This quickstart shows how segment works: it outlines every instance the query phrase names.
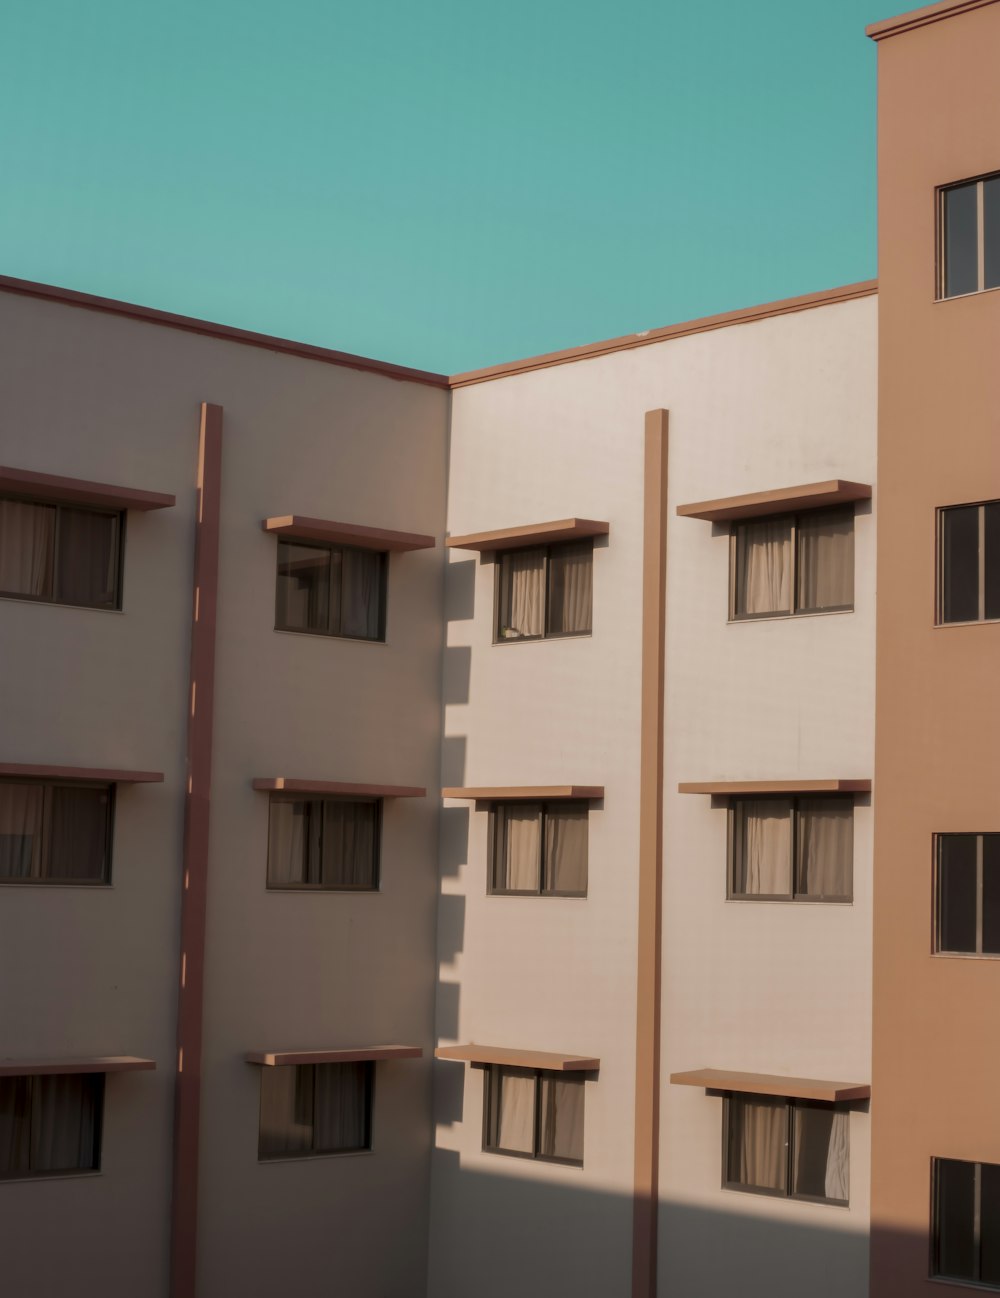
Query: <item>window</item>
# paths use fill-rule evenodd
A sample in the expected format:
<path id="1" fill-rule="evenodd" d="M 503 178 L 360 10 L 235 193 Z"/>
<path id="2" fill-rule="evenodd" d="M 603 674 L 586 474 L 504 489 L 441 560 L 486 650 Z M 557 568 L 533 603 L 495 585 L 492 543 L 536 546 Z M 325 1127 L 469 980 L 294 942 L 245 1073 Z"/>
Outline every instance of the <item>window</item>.
<path id="1" fill-rule="evenodd" d="M 495 642 L 589 634 L 592 629 L 592 589 L 593 539 L 588 538 L 570 543 L 501 552 L 497 565 L 497 581 Z"/>
<path id="2" fill-rule="evenodd" d="M 1000 955 L 1000 833 L 950 833 L 936 835 L 936 902 L 935 947 L 938 952 L 984 955 Z"/>
<path id="3" fill-rule="evenodd" d="M 53 783 L 0 779 L 0 882 L 68 884 L 107 884 L 110 877 L 111 830 L 114 800 L 113 786 Z"/>
<path id="4" fill-rule="evenodd" d="M 261 1068 L 260 1116 L 258 1156 L 260 1160 L 363 1151 L 371 1148 L 371 1122 L 374 1063 L 360 1062 L 268 1067 Z"/>
<path id="5" fill-rule="evenodd" d="M 938 511 L 938 621 L 943 624 L 971 622 L 1000 618 L 1000 501 L 943 508 Z"/>
<path id="6" fill-rule="evenodd" d="M 731 538 L 731 620 L 853 610 L 854 593 L 854 510 L 851 506 L 734 523 Z"/>
<path id="7" fill-rule="evenodd" d="M 724 1187 L 749 1192 L 846 1205 L 849 1198 L 849 1111 L 838 1106 L 799 1100 L 734 1094 L 726 1098 L 724 1112 Z"/>
<path id="8" fill-rule="evenodd" d="M 0 1180 L 99 1170 L 100 1162 L 100 1141 L 104 1088 L 104 1074 L 53 1074 L 0 1077 Z"/>
<path id="9" fill-rule="evenodd" d="M 495 894 L 566 896 L 585 896 L 587 891 L 588 855 L 588 805 L 584 802 L 569 801 L 549 803 L 497 803 L 492 810 L 490 829 L 490 891 Z"/>
<path id="10" fill-rule="evenodd" d="M 584 1138 L 584 1078 L 559 1072 L 493 1065 L 485 1069 L 485 1118 L 484 1149 L 490 1152 L 582 1166 Z"/>
<path id="11" fill-rule="evenodd" d="M 306 544 L 279 539 L 277 551 L 276 629 L 376 641 L 385 640 L 385 623 L 386 554 L 378 551 L 310 542 Z"/>
<path id="12" fill-rule="evenodd" d="M 0 595 L 54 603 L 108 609 L 120 608 L 120 568 L 124 517 L 122 513 L 4 498 L 0 500 Z"/>
<path id="13" fill-rule="evenodd" d="M 848 901 L 852 900 L 854 798 L 828 795 L 807 797 L 736 798 L 730 803 L 730 862 L 729 897 L 735 899 L 814 901 Z"/>
<path id="14" fill-rule="evenodd" d="M 377 800 L 354 801 L 329 797 L 306 799 L 273 795 L 270 800 L 267 881 L 268 889 L 377 890 L 381 821 L 381 801 Z"/>
<path id="15" fill-rule="evenodd" d="M 1000 286 L 1000 173 L 940 189 L 939 194 L 939 297 L 946 298 L 968 294 Z"/>
<path id="16" fill-rule="evenodd" d="M 1000 1288 L 1000 1165 L 945 1159 L 933 1159 L 932 1164 L 933 1192 L 932 1228 L 932 1275 L 950 1279 L 972 1281 L 984 1286 Z"/>

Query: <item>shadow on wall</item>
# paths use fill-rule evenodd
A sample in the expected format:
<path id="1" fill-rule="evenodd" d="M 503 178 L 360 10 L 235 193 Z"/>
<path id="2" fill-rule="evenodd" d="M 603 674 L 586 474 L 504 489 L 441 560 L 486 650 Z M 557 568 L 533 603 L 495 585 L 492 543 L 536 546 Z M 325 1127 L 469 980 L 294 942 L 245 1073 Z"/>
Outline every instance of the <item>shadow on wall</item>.
<path id="1" fill-rule="evenodd" d="M 497 1164 L 495 1172 L 463 1167 L 458 1152 L 437 1149 L 433 1154 L 431 1236 L 427 1298 L 544 1298 L 571 1293 L 576 1298 L 631 1298 L 632 1197 L 572 1184 L 584 1174 L 577 1169 L 530 1164 L 512 1157 L 483 1155 Z M 844 1210 L 767 1199 L 758 1207 L 754 1196 L 720 1191 L 720 1199 L 733 1199 L 732 1208 L 711 1209 L 670 1201 L 660 1202 L 658 1298 L 867 1298 L 869 1291 L 869 1242 L 867 1236 L 849 1228 Z M 455 1122 L 461 1111 L 462 1069 L 437 1069 L 437 1102 L 439 1122 Z M 821 1212 L 830 1214 L 829 1226 L 803 1219 Z M 911 1292 L 905 1286 L 882 1292 L 904 1298 Z M 918 1242 L 926 1259 L 926 1239 Z"/>

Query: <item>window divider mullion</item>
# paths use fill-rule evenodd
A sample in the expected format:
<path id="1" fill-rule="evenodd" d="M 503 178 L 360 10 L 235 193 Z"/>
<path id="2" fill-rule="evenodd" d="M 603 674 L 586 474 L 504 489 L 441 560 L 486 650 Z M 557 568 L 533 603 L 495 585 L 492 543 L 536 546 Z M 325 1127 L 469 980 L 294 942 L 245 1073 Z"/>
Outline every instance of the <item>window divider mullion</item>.
<path id="1" fill-rule="evenodd" d="M 328 629 L 329 633 L 338 635 L 342 633 L 343 622 L 344 566 L 343 548 L 339 550 L 335 547 L 331 547 L 328 574 Z M 333 580 L 334 580 L 334 556 L 338 552 L 340 556 L 340 571 L 339 594 L 336 611 L 336 626 L 334 626 Z"/>
<path id="2" fill-rule="evenodd" d="M 789 1098 L 785 1103 L 786 1151 L 786 1184 L 785 1195 L 790 1198 L 793 1194 L 793 1140 L 794 1124 L 793 1120 L 794 1102 Z"/>
<path id="3" fill-rule="evenodd" d="M 984 882 L 984 840 L 982 834 L 977 834 L 976 839 L 976 955 L 983 955 L 983 922 Z"/>
<path id="4" fill-rule="evenodd" d="M 798 515 L 792 515 L 790 528 L 791 534 L 790 585 L 790 613 L 793 615 L 798 612 L 797 583 L 798 563 Z"/>
<path id="5" fill-rule="evenodd" d="M 547 804 L 541 803 L 539 813 L 538 875 L 539 882 L 537 895 L 541 896 L 545 894 L 545 873 L 547 865 L 545 846 L 546 836 Z"/>
<path id="6" fill-rule="evenodd" d="M 976 186 L 977 257 L 977 291 L 984 291 L 985 287 L 985 222 L 984 181 L 980 179 Z"/>
<path id="7" fill-rule="evenodd" d="M 541 1087 L 542 1075 L 540 1070 L 536 1070 L 534 1082 L 534 1121 L 533 1144 L 533 1158 L 539 1158 L 541 1149 Z"/>
<path id="8" fill-rule="evenodd" d="M 973 1229 L 974 1235 L 973 1244 L 974 1280 L 980 1280 L 982 1267 L 981 1262 L 981 1201 L 982 1179 L 982 1164 L 978 1162 L 974 1164 L 974 1206 Z"/>
<path id="9" fill-rule="evenodd" d="M 978 614 L 979 620 L 984 620 L 986 615 L 985 608 L 985 593 L 986 589 L 985 566 L 986 551 L 985 542 L 985 504 L 979 504 L 977 513 L 978 533 L 978 574 Z"/>
<path id="10" fill-rule="evenodd" d="M 790 888 L 789 899 L 794 901 L 797 895 L 798 846 L 799 814 L 798 798 L 793 797 L 791 801 L 790 820 L 790 841 L 789 845 L 790 863 Z"/>

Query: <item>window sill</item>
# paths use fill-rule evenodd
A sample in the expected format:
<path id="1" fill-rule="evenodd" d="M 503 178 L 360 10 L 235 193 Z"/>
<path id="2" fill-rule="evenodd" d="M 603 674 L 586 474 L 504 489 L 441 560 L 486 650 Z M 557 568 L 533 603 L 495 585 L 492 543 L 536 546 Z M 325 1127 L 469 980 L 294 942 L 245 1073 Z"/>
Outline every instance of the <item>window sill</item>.
<path id="1" fill-rule="evenodd" d="M 13 603 L 21 605 L 30 605 L 58 609 L 74 610 L 86 612 L 99 613 L 103 615 L 112 614 L 123 614 L 124 608 L 112 608 L 82 604 L 77 604 L 45 599 L 29 596 L 21 596 L 7 593 L 0 595 L 0 601 Z"/>
<path id="2" fill-rule="evenodd" d="M 751 1196 L 802 1206 L 838 1209 L 850 1209 L 849 1201 L 836 1201 L 799 1195 L 793 1195 L 761 1188 L 728 1183 L 723 1183 L 721 1188 L 725 1192 Z"/>
<path id="3" fill-rule="evenodd" d="M 372 888 L 353 887 L 326 887 L 315 885 L 276 885 L 266 884 L 265 889 L 266 893 L 279 894 L 299 894 L 314 895 L 319 894 L 379 896 L 382 891 L 381 886 Z"/>
<path id="4" fill-rule="evenodd" d="M 258 1157 L 257 1162 L 258 1166 L 346 1159 L 357 1157 L 368 1157 L 374 1154 L 374 1149 L 366 1149 L 307 1153 L 296 1155 L 281 1155 L 270 1157 Z"/>
<path id="5" fill-rule="evenodd" d="M 503 646 L 515 644 L 536 644 L 558 642 L 569 640 L 593 639 L 593 631 L 589 632 L 571 632 L 539 636 L 527 636 L 496 638 L 492 641 L 493 646 Z"/>
<path id="6" fill-rule="evenodd" d="M 986 294 L 1000 291 L 1000 285 L 997 285 L 978 289 L 965 293 L 945 296 L 943 295 L 935 297 L 934 301 L 934 305 L 952 301 L 968 299 L 982 296 Z M 971 1282 L 955 1282 L 958 1283 L 973 1283 Z M 1000 1289 L 1000 1285 L 996 1288 Z"/>
<path id="7" fill-rule="evenodd" d="M 92 1180 L 101 1178 L 104 1174 L 100 1169 L 87 1169 L 78 1171 L 64 1171 L 48 1173 L 38 1173 L 26 1176 L 8 1176 L 0 1177 L 0 1186 L 30 1183 L 35 1184 L 67 1180 Z"/>
<path id="8" fill-rule="evenodd" d="M 297 637 L 305 636 L 310 638 L 349 643 L 376 645 L 386 645 L 388 641 L 384 638 L 374 638 L 349 636 L 316 630 L 297 629 L 275 626 L 273 629 L 275 633 Z"/>
<path id="9" fill-rule="evenodd" d="M 938 1275 L 931 1275 L 927 1277 L 928 1282 L 948 1286 L 958 1286 L 982 1292 L 1000 1293 L 1000 1286 L 989 1284 L 974 1280 L 954 1278 Z"/>
<path id="10" fill-rule="evenodd" d="M 931 951 L 932 959 L 954 959 L 964 961 L 995 961 L 1000 960 L 1000 953 L 955 952 L 949 951 Z"/>
<path id="11" fill-rule="evenodd" d="M 760 897 L 736 895 L 730 895 L 725 898 L 726 902 L 787 905 L 804 906 L 836 906 L 848 908 L 853 906 L 853 898 L 833 898 L 829 899 L 800 897 L 796 898 L 784 896 L 764 896 Z"/>
<path id="12" fill-rule="evenodd" d="M 561 900 L 578 901 L 587 899 L 587 893 L 524 892 L 500 891 L 487 891 L 487 897 L 504 899 L 539 900 Z"/>
<path id="13" fill-rule="evenodd" d="M 986 625 L 995 625 L 1000 624 L 1000 618 L 984 618 L 965 621 L 945 622 L 941 621 L 933 623 L 933 629 L 947 629 L 976 627 Z"/>
<path id="14" fill-rule="evenodd" d="M 64 889 L 90 891 L 110 891 L 113 887 L 112 883 L 101 881 L 88 882 L 78 881 L 53 881 L 22 879 L 0 879 L 0 888 L 25 888 Z"/>
<path id="15" fill-rule="evenodd" d="M 821 610 L 793 613 L 781 613 L 735 616 L 730 616 L 727 620 L 727 625 L 738 625 L 755 624 L 786 621 L 800 621 L 852 614 L 857 610 L 853 608 Z"/>
<path id="16" fill-rule="evenodd" d="M 547 1167 L 557 1166 L 582 1171 L 584 1166 L 582 1161 L 538 1156 L 517 1151 L 507 1151 L 499 1149 L 483 1148 L 481 1152 L 486 1155 L 512 1158 L 520 1161 Z"/>

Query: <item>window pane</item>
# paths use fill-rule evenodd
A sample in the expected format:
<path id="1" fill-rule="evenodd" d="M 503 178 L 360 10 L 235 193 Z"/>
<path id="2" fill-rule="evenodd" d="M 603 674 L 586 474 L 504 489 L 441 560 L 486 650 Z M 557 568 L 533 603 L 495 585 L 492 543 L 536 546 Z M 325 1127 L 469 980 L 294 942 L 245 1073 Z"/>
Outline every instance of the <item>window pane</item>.
<path id="1" fill-rule="evenodd" d="M 584 1082 L 582 1078 L 565 1079 L 557 1075 L 542 1073 L 540 1080 L 540 1157 L 570 1160 L 583 1164 L 584 1113 Z"/>
<path id="2" fill-rule="evenodd" d="M 793 1133 L 793 1194 L 824 1199 L 845 1204 L 849 1197 L 849 1113 L 826 1106 L 795 1104 L 792 1109 Z"/>
<path id="3" fill-rule="evenodd" d="M 983 904 L 982 927 L 982 949 L 985 954 L 1000 954 L 1000 834 L 992 833 L 982 835 L 983 851 Z"/>
<path id="4" fill-rule="evenodd" d="M 320 882 L 320 861 L 319 838 L 321 827 L 321 814 L 313 815 L 313 803 L 273 797 L 270 802 L 269 817 L 268 869 L 267 876 L 269 886 L 276 887 Z M 323 804 L 315 803 L 318 808 Z"/>
<path id="5" fill-rule="evenodd" d="M 492 1066 L 487 1069 L 488 1101 L 487 1148 L 508 1152 L 534 1154 L 535 1074 L 532 1070 Z"/>
<path id="6" fill-rule="evenodd" d="M 0 781 L 0 879 L 17 880 L 39 879 L 42 873 L 42 836 L 44 793 L 44 786 Z"/>
<path id="7" fill-rule="evenodd" d="M 769 520 L 736 525 L 735 610 L 737 617 L 791 612 L 791 521 L 787 519 Z"/>
<path id="8" fill-rule="evenodd" d="M 986 1284 L 1000 1285 L 1000 1166 L 985 1163 L 981 1165 L 980 1258 L 980 1280 Z"/>
<path id="9" fill-rule="evenodd" d="M 581 542 L 553 547 L 549 559 L 548 628 L 549 634 L 588 633 L 592 628 L 592 589 L 593 541 L 589 539 Z"/>
<path id="10" fill-rule="evenodd" d="M 975 1163 L 939 1159 L 935 1161 L 936 1175 L 936 1207 L 934 1228 L 934 1274 L 959 1279 L 975 1279 L 974 1238 L 974 1199 Z"/>
<path id="11" fill-rule="evenodd" d="M 788 1106 L 784 1100 L 772 1099 L 755 1100 L 733 1094 L 728 1103 L 729 1124 L 727 1153 L 727 1181 L 733 1184 L 781 1193 L 787 1192 L 787 1120 Z"/>
<path id="12" fill-rule="evenodd" d="M 938 923 L 939 949 L 943 951 L 976 952 L 976 873 L 977 837 L 973 834 L 943 834 L 938 837 L 939 868 L 938 900 L 939 910 Z"/>
<path id="13" fill-rule="evenodd" d="M 330 584 L 331 550 L 278 540 L 276 624 L 281 629 L 328 632 L 330 619 Z"/>
<path id="14" fill-rule="evenodd" d="M 0 1077 L 0 1178 L 28 1174 L 30 1170 L 30 1107 L 31 1079 L 27 1077 Z"/>
<path id="15" fill-rule="evenodd" d="M 738 895 L 791 896 L 791 800 L 783 798 L 769 799 L 737 799 L 734 805 L 733 826 L 733 894 Z"/>
<path id="16" fill-rule="evenodd" d="M 798 524 L 797 609 L 807 611 L 854 607 L 854 512 L 852 508 L 847 510 L 825 511 L 803 515 Z"/>
<path id="17" fill-rule="evenodd" d="M 31 1126 L 31 1147 L 30 1156 L 32 1172 L 47 1172 L 96 1169 L 99 1165 L 98 1142 L 104 1079 L 102 1074 L 39 1075 L 32 1079 Z"/>
<path id="18" fill-rule="evenodd" d="M 500 587 L 498 602 L 498 640 L 542 636 L 544 627 L 544 588 L 545 552 L 541 548 L 501 553 L 498 570 Z"/>
<path id="19" fill-rule="evenodd" d="M 312 1146 L 312 1099 L 314 1066 L 261 1067 L 260 1117 L 258 1158 L 287 1157 L 309 1152 Z"/>
<path id="20" fill-rule="evenodd" d="M 370 1145 L 370 1080 L 372 1065 L 368 1062 L 316 1065 L 314 1069 L 314 1131 L 313 1148 L 315 1152 L 340 1152 L 367 1149 Z"/>
<path id="21" fill-rule="evenodd" d="M 322 882 L 325 887 L 371 889 L 376 887 L 375 855 L 378 805 L 373 802 L 343 802 L 330 800 L 323 803 L 323 853 Z"/>
<path id="22" fill-rule="evenodd" d="M 540 876 L 541 808 L 539 804 L 525 803 L 497 804 L 495 811 L 495 842 L 494 891 L 538 892 Z"/>
<path id="23" fill-rule="evenodd" d="M 546 892 L 586 894 L 588 869 L 588 807 L 584 804 L 571 804 L 561 806 L 549 805 L 545 819 L 545 871 L 544 888 Z"/>
<path id="24" fill-rule="evenodd" d="M 985 547 L 984 562 L 985 608 L 984 613 L 986 618 L 1000 618 L 1000 502 L 991 502 L 984 506 L 985 520 Z"/>
<path id="25" fill-rule="evenodd" d="M 29 596 L 51 600 L 53 596 L 53 578 L 56 511 L 54 507 L 0 499 L 0 593 Z"/>
<path id="26" fill-rule="evenodd" d="M 796 895 L 815 898 L 851 898 L 852 887 L 854 807 L 852 798 L 799 798 L 797 805 L 797 832 Z"/>
<path id="27" fill-rule="evenodd" d="M 55 786 L 51 789 L 51 815 L 46 834 L 45 873 L 50 880 L 77 880 L 103 881 L 106 876 L 108 840 L 107 836 L 110 790 L 106 788 Z"/>
<path id="28" fill-rule="evenodd" d="M 59 512 L 58 527 L 58 548 L 56 572 L 56 598 L 64 603 L 114 609 L 117 605 L 119 516 L 62 507 Z"/>
<path id="29" fill-rule="evenodd" d="M 995 176 L 983 182 L 984 204 L 984 243 L 985 265 L 985 288 L 993 288 L 1000 287 L 1000 176 Z"/>
<path id="30" fill-rule="evenodd" d="M 377 551 L 346 548 L 342 553 L 341 615 L 339 633 L 344 636 L 374 640 L 381 638 L 381 623 L 383 555 Z"/>
<path id="31" fill-rule="evenodd" d="M 943 195 L 944 219 L 944 297 L 977 291 L 978 286 L 977 215 L 977 184 L 971 183 L 946 190 Z"/>
<path id="32" fill-rule="evenodd" d="M 942 621 L 947 622 L 973 621 L 979 619 L 978 573 L 979 555 L 979 506 L 964 506 L 942 510 Z"/>

